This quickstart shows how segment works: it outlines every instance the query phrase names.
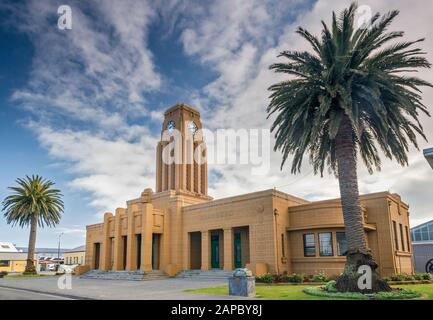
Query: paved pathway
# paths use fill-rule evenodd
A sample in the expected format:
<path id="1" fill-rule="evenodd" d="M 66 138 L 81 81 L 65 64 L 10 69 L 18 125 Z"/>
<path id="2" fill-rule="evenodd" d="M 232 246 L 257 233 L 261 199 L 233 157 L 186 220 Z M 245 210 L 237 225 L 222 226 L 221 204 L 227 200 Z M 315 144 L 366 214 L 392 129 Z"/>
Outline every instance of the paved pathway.
<path id="1" fill-rule="evenodd" d="M 37 278 L 16 278 L 18 279 L 6 278 L 0 279 L 0 292 L 7 288 L 12 288 L 32 290 L 34 292 L 60 295 L 66 298 L 98 299 L 151 300 L 196 300 L 200 299 L 209 300 L 232 299 L 238 299 L 238 297 L 222 296 L 181 292 L 188 289 L 211 287 L 226 284 L 226 282 L 206 280 L 176 279 L 168 279 L 144 281 L 101 280 L 97 279 L 81 279 L 72 275 L 72 289 L 59 289 L 58 284 L 59 276 L 48 276 Z M 11 293 L 12 297 L 17 297 L 16 293 Z M 0 300 L 3 299 L 4 294 L 0 296 Z"/>
<path id="2" fill-rule="evenodd" d="M 70 300 L 72 299 L 60 296 L 59 296 L 34 292 L 20 289 L 12 289 L 8 288 L 0 287 L 0 300 Z"/>

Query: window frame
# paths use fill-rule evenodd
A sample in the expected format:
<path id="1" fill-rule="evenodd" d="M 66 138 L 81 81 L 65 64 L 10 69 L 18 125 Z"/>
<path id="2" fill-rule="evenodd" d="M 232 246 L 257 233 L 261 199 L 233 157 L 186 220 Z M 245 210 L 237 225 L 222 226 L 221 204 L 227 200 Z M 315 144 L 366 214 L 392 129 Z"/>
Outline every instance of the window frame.
<path id="1" fill-rule="evenodd" d="M 411 252 L 411 249 L 409 235 L 409 229 L 407 225 L 405 227 L 406 236 L 407 248 L 408 252 Z"/>
<path id="2" fill-rule="evenodd" d="M 333 233 L 331 232 L 320 232 L 318 233 L 319 249 L 319 256 L 322 257 L 330 257 L 334 256 L 333 239 Z M 320 237 L 322 235 L 327 235 L 325 234 L 330 235 L 330 242 L 331 254 L 322 254 L 322 249 Z"/>
<path id="3" fill-rule="evenodd" d="M 399 245 L 398 238 L 397 225 L 396 221 L 393 220 L 392 222 L 393 226 L 394 242 L 396 252 L 397 251 L 399 251 Z"/>
<path id="4" fill-rule="evenodd" d="M 336 238 L 337 252 L 337 256 L 342 257 L 342 256 L 346 256 L 346 254 L 340 253 L 338 252 L 340 251 L 338 238 L 338 234 L 343 234 L 345 239 L 346 244 L 346 248 L 345 252 L 347 252 L 347 241 L 345 233 L 345 231 L 337 231 L 336 234 Z"/>
<path id="5" fill-rule="evenodd" d="M 304 234 L 303 235 L 303 241 L 304 257 L 316 257 L 317 253 L 316 246 L 316 240 L 315 233 L 306 233 Z M 306 240 L 307 236 L 312 236 L 313 238 L 313 242 L 312 240 L 313 245 L 311 245 L 307 246 L 307 242 Z M 314 254 L 307 254 L 307 249 L 311 249 L 312 247 L 314 250 Z"/>
<path id="6" fill-rule="evenodd" d="M 401 241 L 402 251 L 406 251 L 405 248 L 404 236 L 403 231 L 403 226 L 400 222 L 399 224 L 400 234 L 401 239 L 400 239 Z"/>

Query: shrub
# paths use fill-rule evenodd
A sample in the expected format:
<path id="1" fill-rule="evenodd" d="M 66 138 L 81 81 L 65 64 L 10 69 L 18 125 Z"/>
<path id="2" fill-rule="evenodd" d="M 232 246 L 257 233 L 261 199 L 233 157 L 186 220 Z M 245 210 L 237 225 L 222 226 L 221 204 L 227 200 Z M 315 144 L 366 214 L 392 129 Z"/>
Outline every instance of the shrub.
<path id="1" fill-rule="evenodd" d="M 313 275 L 312 279 L 310 279 L 314 282 L 325 282 L 329 281 L 329 279 L 325 273 L 324 272 L 320 272 L 320 273 Z"/>
<path id="2" fill-rule="evenodd" d="M 274 276 L 271 274 L 262 274 L 264 275 L 256 276 L 255 278 L 256 282 L 261 283 L 273 283 L 274 281 Z"/>
<path id="3" fill-rule="evenodd" d="M 4 271 L 1 271 L 0 274 L 0 278 L 2 278 L 7 275 L 8 275 L 8 272 Z"/>
<path id="4" fill-rule="evenodd" d="M 325 285 L 321 288 L 324 288 L 322 289 L 328 292 L 337 292 L 336 285 L 336 281 L 334 280 L 332 280 L 328 282 L 327 281 L 326 285 Z"/>
<path id="5" fill-rule="evenodd" d="M 432 280 L 433 276 L 432 274 L 428 273 L 418 273 L 413 276 L 415 280 Z"/>
<path id="6" fill-rule="evenodd" d="M 289 275 L 286 276 L 287 282 L 294 283 L 301 283 L 303 282 L 305 278 L 304 274 L 294 274 L 296 273 Z"/>

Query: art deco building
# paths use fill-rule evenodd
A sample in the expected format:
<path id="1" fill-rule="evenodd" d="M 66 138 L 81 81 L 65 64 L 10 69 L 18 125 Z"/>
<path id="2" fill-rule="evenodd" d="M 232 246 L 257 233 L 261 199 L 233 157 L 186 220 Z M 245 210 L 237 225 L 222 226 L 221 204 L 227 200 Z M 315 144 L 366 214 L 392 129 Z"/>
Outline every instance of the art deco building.
<path id="1" fill-rule="evenodd" d="M 344 268 L 345 239 L 343 218 L 340 200 L 336 199 L 312 202 L 272 189 L 222 199 L 214 200 L 208 195 L 207 164 L 203 138 L 200 131 L 202 127 L 199 111 L 187 105 L 179 104 L 165 111 L 160 142 L 156 149 L 156 189 L 144 189 L 140 197 L 127 201 L 125 208 L 117 208 L 114 213 L 106 213 L 103 223 L 87 226 L 86 247 L 86 263 L 90 269 L 144 271 L 161 270 L 172 277 L 183 270 L 206 270 L 215 269 L 232 270 L 239 267 L 248 267 L 254 274 L 275 273 L 295 273 L 314 274 L 322 271 L 330 275 L 339 274 Z M 413 272 L 408 207 L 398 195 L 387 192 L 362 195 L 363 224 L 368 243 L 379 266 L 381 275 Z M 175 139 L 179 148 L 165 148 Z M 181 159 L 172 163 L 166 159 Z"/>

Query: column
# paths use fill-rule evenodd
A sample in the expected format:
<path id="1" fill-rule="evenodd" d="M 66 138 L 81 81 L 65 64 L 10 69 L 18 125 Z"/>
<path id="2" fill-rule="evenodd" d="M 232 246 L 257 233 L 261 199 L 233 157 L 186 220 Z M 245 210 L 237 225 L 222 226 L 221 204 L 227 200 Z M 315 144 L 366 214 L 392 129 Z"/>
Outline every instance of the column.
<path id="1" fill-rule="evenodd" d="M 126 209 L 117 208 L 115 214 L 115 219 L 114 223 L 115 223 L 114 245 L 114 253 L 113 270 L 117 271 L 123 269 L 122 256 L 123 258 L 123 248 L 121 230 L 121 214 L 126 211 L 124 210 Z"/>
<path id="2" fill-rule="evenodd" d="M 201 232 L 201 270 L 206 271 L 206 270 L 210 270 L 210 240 L 209 231 L 207 230 Z"/>
<path id="3" fill-rule="evenodd" d="M 153 205 L 150 203 L 143 203 L 142 207 L 141 240 L 142 241 L 141 246 L 141 271 L 148 272 L 152 272 L 152 246 L 153 212 Z"/>
<path id="4" fill-rule="evenodd" d="M 233 260 L 234 256 L 233 251 L 234 246 L 233 237 L 233 232 L 232 228 L 226 228 L 228 229 L 224 229 L 224 237 L 223 235 L 224 243 L 224 270 L 230 271 L 233 270 Z"/>
<path id="5" fill-rule="evenodd" d="M 161 146 L 161 142 L 159 142 L 157 146 L 156 157 L 156 192 L 161 192 L 162 182 L 162 159 Z"/>
<path id="6" fill-rule="evenodd" d="M 136 206 L 132 205 L 127 208 L 128 219 L 127 238 L 128 236 L 127 243 L 127 253 L 126 270 L 131 271 L 135 271 L 137 268 L 136 246 L 135 231 L 135 221 L 134 210 Z"/>
<path id="7" fill-rule="evenodd" d="M 112 214 L 108 212 L 104 214 L 103 235 L 102 253 L 101 256 L 101 269 L 104 270 L 110 270 L 111 266 L 110 267 L 111 253 L 111 249 L 110 228 L 110 218 L 112 218 Z"/>
<path id="8" fill-rule="evenodd" d="M 167 160 L 168 159 L 168 155 L 167 154 L 168 148 L 165 148 L 166 144 L 161 144 L 161 164 L 162 172 L 161 176 L 162 182 L 162 191 L 168 190 L 168 166 L 164 161 L 164 156 Z"/>
<path id="9" fill-rule="evenodd" d="M 196 151 L 198 147 L 197 159 L 197 163 L 194 159 L 194 167 L 195 171 L 194 176 L 196 182 L 195 186 L 195 190 L 197 193 L 201 193 L 201 160 L 202 162 L 201 152 L 200 148 L 196 142 L 195 145 L 194 151 Z"/>

